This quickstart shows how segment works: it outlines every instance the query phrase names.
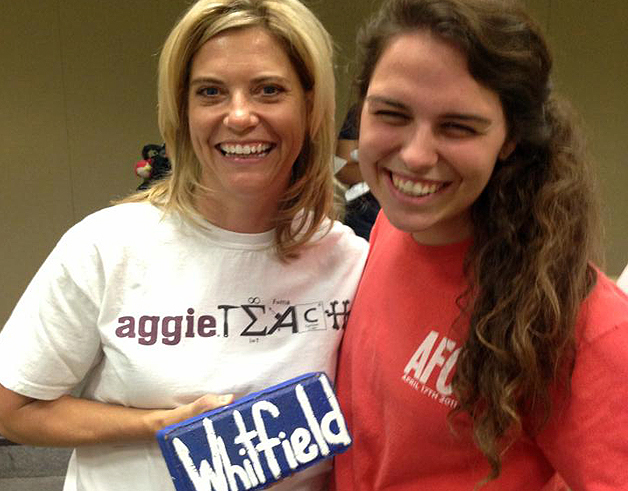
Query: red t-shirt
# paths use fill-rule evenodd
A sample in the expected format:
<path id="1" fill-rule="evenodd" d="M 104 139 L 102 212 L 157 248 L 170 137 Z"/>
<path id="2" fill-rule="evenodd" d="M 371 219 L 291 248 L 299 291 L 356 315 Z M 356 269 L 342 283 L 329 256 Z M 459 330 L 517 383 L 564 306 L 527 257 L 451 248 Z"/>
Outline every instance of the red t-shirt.
<path id="1" fill-rule="evenodd" d="M 467 324 L 461 316 L 455 300 L 466 290 L 461 264 L 470 242 L 441 246 L 426 246 L 416 243 L 409 234 L 396 230 L 381 213 L 371 236 L 371 252 L 358 291 L 342 345 L 336 389 L 354 441 L 351 450 L 335 458 L 335 486 L 338 491 L 365 490 L 422 490 L 469 491 L 490 472 L 488 462 L 472 441 L 470 420 L 464 418 L 456 424 L 456 435 L 448 427 L 447 416 L 455 403 L 450 385 Z M 596 287 L 583 305 L 578 328 L 578 352 L 572 380 L 571 395 L 566 405 L 556 402 L 550 421 L 536 438 L 522 437 L 503 455 L 501 476 L 481 490 L 529 491 L 557 489 L 557 470 L 574 491 L 628 490 L 628 311 L 628 298 L 600 272 Z"/>

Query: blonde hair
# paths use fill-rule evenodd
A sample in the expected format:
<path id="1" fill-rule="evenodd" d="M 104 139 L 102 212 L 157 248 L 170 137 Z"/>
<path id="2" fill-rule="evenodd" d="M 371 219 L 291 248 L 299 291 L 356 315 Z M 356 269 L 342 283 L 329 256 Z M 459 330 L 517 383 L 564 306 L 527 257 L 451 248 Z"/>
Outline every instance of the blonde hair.
<path id="1" fill-rule="evenodd" d="M 320 22 L 310 10 L 297 0 L 199 0 L 179 20 L 167 38 L 160 55 L 158 74 L 158 122 L 172 168 L 170 175 L 147 190 L 129 197 L 126 201 L 147 201 L 160 206 L 167 211 L 174 210 L 189 216 L 197 213 L 194 202 L 201 185 L 201 166 L 192 148 L 187 117 L 187 96 L 191 62 L 198 49 L 211 38 L 230 29 L 261 27 L 273 35 L 284 48 L 306 92 L 310 92 L 311 102 L 308 109 L 307 132 L 303 147 L 293 167 L 290 184 L 280 202 L 275 222 L 277 252 L 282 259 L 295 257 L 298 249 L 310 239 L 326 218 L 334 216 L 332 159 L 335 142 L 334 110 L 335 106 L 335 86 L 332 60 L 333 48 L 331 38 Z"/>

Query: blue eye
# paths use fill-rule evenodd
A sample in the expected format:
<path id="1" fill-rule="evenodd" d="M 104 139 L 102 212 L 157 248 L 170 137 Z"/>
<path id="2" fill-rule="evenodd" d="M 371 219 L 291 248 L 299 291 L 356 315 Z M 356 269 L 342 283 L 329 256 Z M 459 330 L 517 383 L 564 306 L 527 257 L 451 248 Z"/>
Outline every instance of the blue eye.
<path id="1" fill-rule="evenodd" d="M 264 96 L 275 96 L 280 94 L 283 90 L 282 88 L 276 85 L 265 85 L 260 88 L 260 93 Z"/>
<path id="2" fill-rule="evenodd" d="M 220 91 L 218 87 L 204 87 L 198 90 L 199 94 L 205 96 L 210 97 L 214 97 L 220 95 Z"/>

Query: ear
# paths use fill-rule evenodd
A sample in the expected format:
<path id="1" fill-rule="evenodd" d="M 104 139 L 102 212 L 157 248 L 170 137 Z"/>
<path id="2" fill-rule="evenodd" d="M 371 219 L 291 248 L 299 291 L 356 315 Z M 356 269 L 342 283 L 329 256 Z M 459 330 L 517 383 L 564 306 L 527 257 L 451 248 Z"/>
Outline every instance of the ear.
<path id="1" fill-rule="evenodd" d="M 514 139 L 510 139 L 505 142 L 501 148 L 500 151 L 498 155 L 498 159 L 501 161 L 505 160 L 509 157 L 516 147 L 518 142 Z"/>

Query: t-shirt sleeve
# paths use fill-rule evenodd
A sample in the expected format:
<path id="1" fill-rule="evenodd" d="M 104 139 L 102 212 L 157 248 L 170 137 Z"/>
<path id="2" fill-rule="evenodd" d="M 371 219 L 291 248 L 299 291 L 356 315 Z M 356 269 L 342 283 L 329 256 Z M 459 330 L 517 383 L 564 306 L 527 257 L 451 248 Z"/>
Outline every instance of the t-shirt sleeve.
<path id="1" fill-rule="evenodd" d="M 81 234 L 82 227 L 75 227 L 66 233 L 40 268 L 25 291 L 0 334 L 0 383 L 7 388 L 24 395 L 38 399 L 51 400 L 69 392 L 80 382 L 101 356 L 100 339 L 97 327 L 103 275 L 96 246 Z"/>
<path id="2" fill-rule="evenodd" d="M 627 265 L 621 274 L 617 281 L 617 285 L 625 292 L 628 293 L 628 265 Z"/>
<path id="3" fill-rule="evenodd" d="M 628 490 L 628 357 L 628 317 L 614 327 L 590 342 L 584 343 L 579 347 L 571 383 L 571 390 L 565 404 L 556 404 L 554 413 L 546 429 L 538 436 L 537 441 L 549 460 L 563 477 L 572 491 L 597 491 Z"/>

